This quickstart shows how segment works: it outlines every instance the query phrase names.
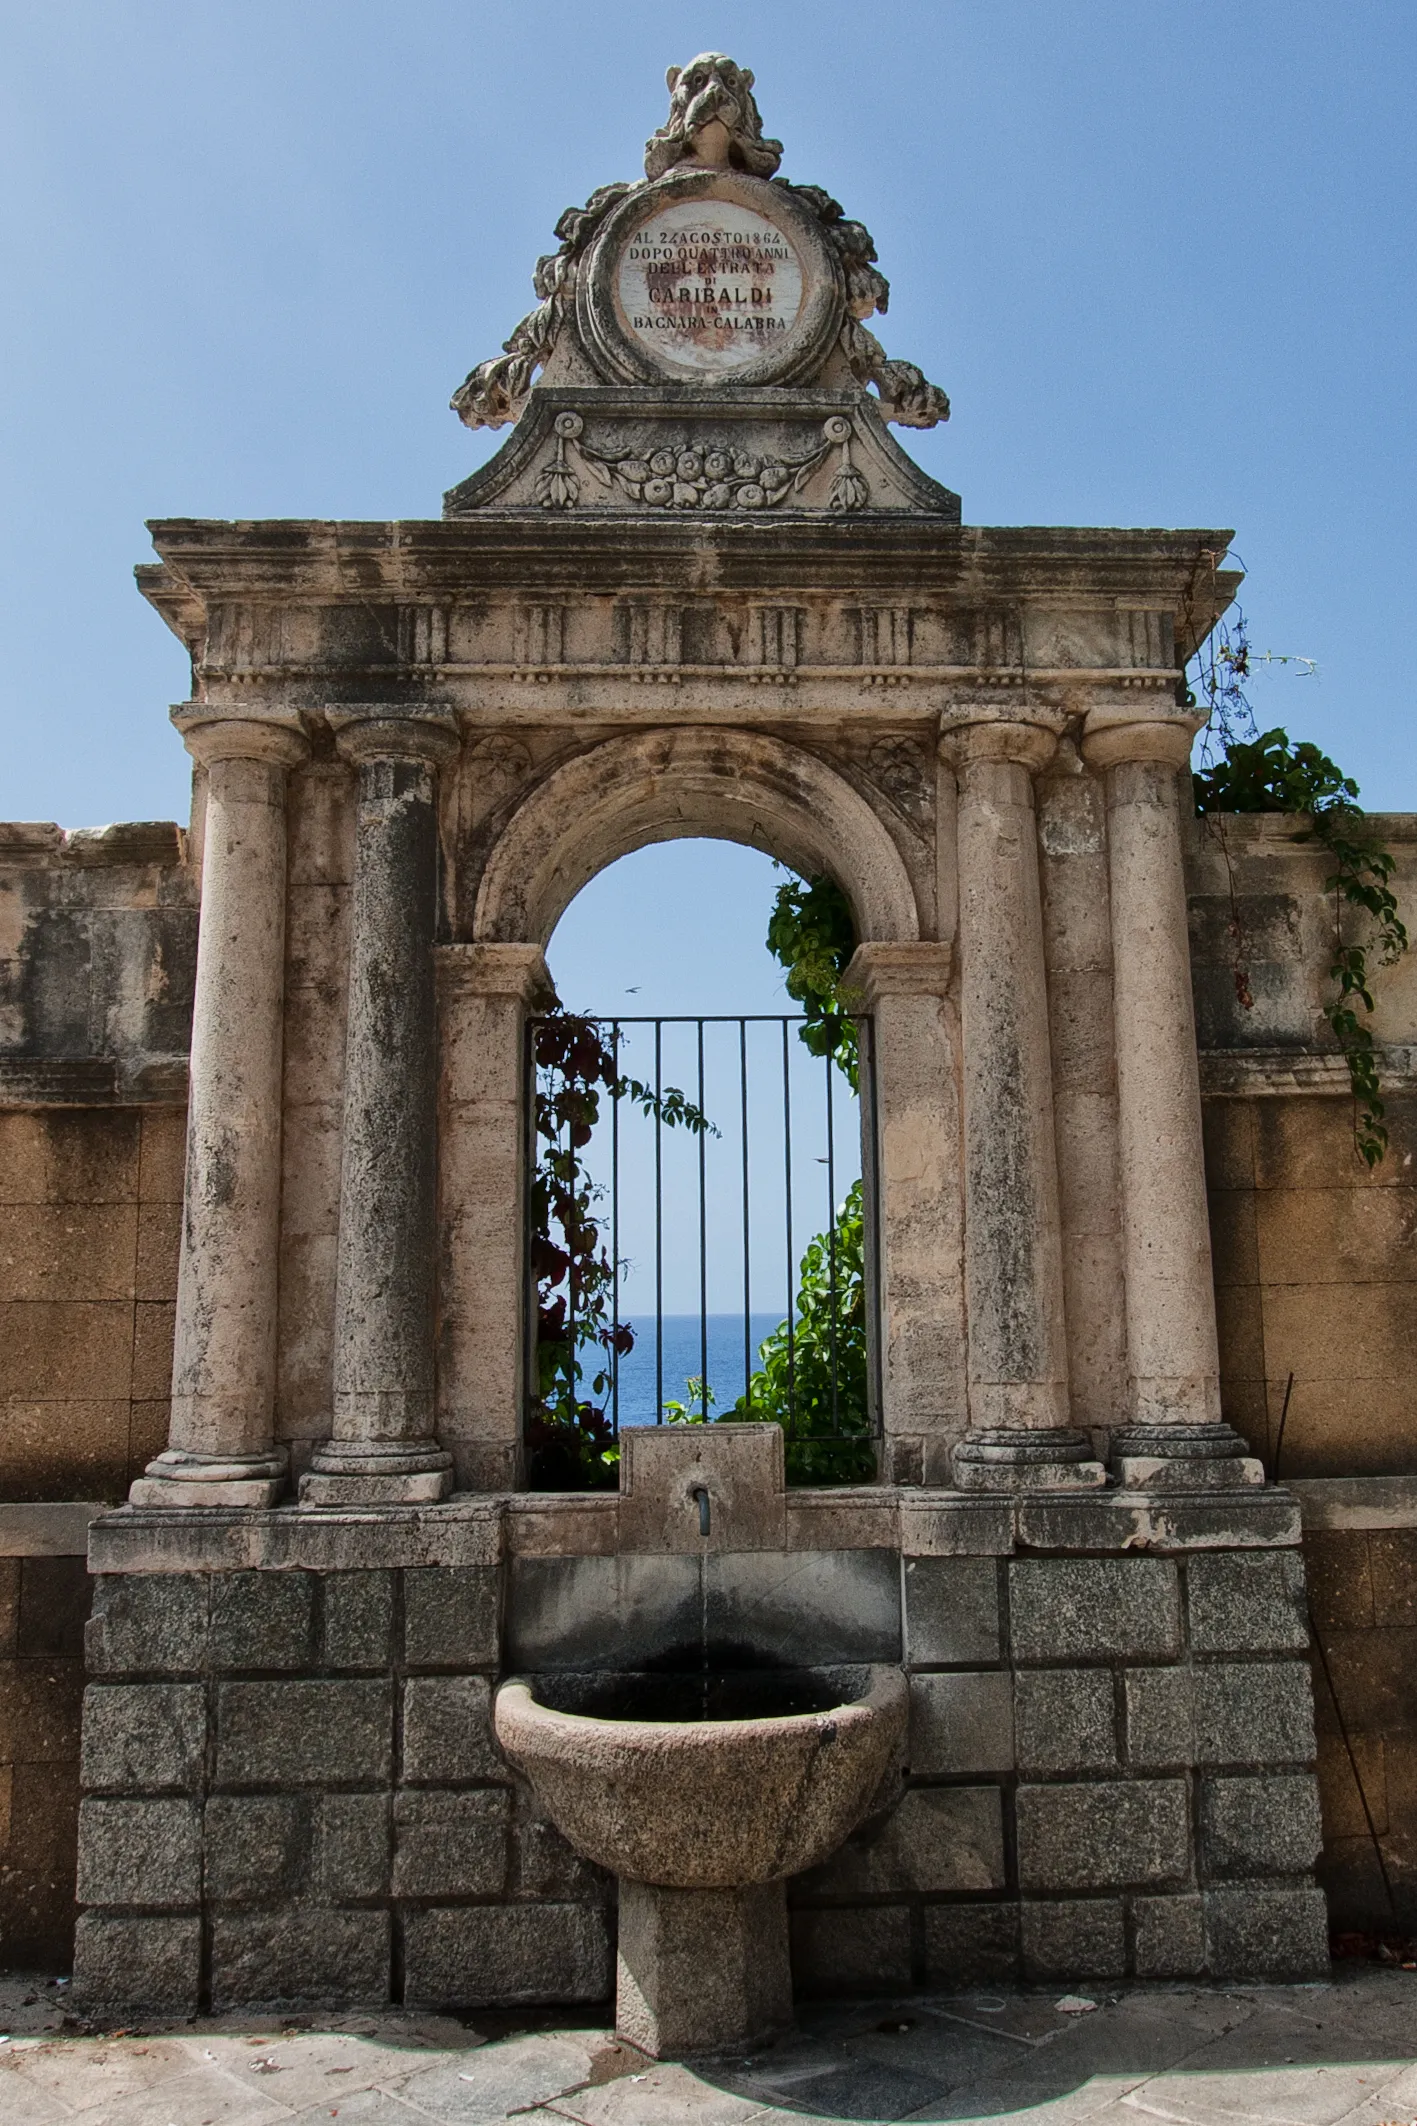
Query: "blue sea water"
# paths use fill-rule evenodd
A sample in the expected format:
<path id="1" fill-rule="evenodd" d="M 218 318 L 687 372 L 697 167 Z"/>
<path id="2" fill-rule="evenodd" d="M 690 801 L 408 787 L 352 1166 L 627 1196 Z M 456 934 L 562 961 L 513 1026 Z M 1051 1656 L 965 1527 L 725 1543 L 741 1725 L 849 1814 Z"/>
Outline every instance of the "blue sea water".
<path id="1" fill-rule="evenodd" d="M 654 1424 L 657 1416 L 657 1341 L 664 1401 L 690 1402 L 686 1382 L 701 1375 L 703 1344 L 700 1314 L 667 1314 L 662 1317 L 662 1342 L 657 1338 L 654 1314 L 630 1317 L 636 1340 L 632 1351 L 620 1359 L 618 1410 L 620 1424 Z M 723 1416 L 744 1391 L 744 1325 L 742 1313 L 720 1313 L 706 1316 L 708 1378 L 715 1400 L 709 1409 Z M 778 1327 L 783 1317 L 776 1313 L 753 1313 L 748 1322 L 752 1367 L 757 1370 L 759 1344 Z"/>

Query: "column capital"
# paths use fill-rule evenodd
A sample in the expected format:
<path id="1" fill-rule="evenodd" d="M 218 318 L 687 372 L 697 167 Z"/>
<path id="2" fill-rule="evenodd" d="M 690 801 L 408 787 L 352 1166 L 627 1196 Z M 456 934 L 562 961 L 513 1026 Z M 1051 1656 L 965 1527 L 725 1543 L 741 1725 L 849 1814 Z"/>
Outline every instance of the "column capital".
<path id="1" fill-rule="evenodd" d="M 440 995 L 478 995 L 511 999 L 531 1011 L 553 1010 L 559 1001 L 541 946 L 523 943 L 460 943 L 434 947 L 435 972 Z"/>
<path id="2" fill-rule="evenodd" d="M 838 984 L 843 1001 L 859 1003 L 861 1010 L 871 1013 L 881 999 L 911 996 L 945 996 L 950 983 L 953 954 L 950 942 L 918 941 L 872 941 L 858 945 Z"/>
<path id="3" fill-rule="evenodd" d="M 388 760 L 421 761 L 438 767 L 457 755 L 461 741 L 457 718 L 448 711 L 402 709 L 393 705 L 330 707 L 324 713 L 335 735 L 336 747 L 342 757 L 356 765 Z"/>
<path id="4" fill-rule="evenodd" d="M 1157 762 L 1179 770 L 1188 763 L 1195 734 L 1205 724 L 1205 716 L 1182 711 L 1163 717 L 1135 718 L 1120 710 L 1093 710 L 1086 718 L 1081 744 L 1082 756 L 1089 767 L 1103 770 L 1125 763 Z"/>
<path id="5" fill-rule="evenodd" d="M 180 705 L 171 711 L 171 719 L 191 756 L 204 768 L 227 760 L 246 760 L 293 768 L 307 758 L 310 749 L 298 716 L 293 711 L 259 718 L 224 715 L 198 703 Z"/>
<path id="6" fill-rule="evenodd" d="M 964 769 L 977 763 L 1004 763 L 1022 766 L 1036 773 L 1053 759 L 1060 731 L 1052 725 L 1034 721 L 989 720 L 948 728 L 941 734 L 940 753 L 957 769 Z"/>

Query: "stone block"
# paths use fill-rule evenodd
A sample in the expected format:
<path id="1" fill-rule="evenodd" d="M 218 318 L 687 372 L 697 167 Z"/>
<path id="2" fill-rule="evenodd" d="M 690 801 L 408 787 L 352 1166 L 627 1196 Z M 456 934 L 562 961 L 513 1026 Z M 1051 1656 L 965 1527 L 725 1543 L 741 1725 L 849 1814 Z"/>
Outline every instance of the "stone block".
<path id="1" fill-rule="evenodd" d="M 1310 1643 L 1302 1557 L 1296 1550 L 1192 1556 L 1187 1565 L 1187 1603 L 1192 1651 L 1207 1653 L 1272 1652 L 1304 1652 Z"/>
<path id="2" fill-rule="evenodd" d="M 1085 1659 L 1174 1653 L 1180 1647 L 1180 1608 L 1176 1566 L 1168 1560 L 1130 1557 L 1114 1559 L 1062 1558 L 1013 1560 L 1009 1566 L 1012 1652 L 1022 1661 Z"/>
<path id="3" fill-rule="evenodd" d="M 496 1744 L 491 1723 L 491 1685 L 485 1676 L 411 1677 L 403 1688 L 403 1778 L 413 1784 L 449 1784 L 474 1780 L 508 1781 L 512 1775 Z"/>
<path id="4" fill-rule="evenodd" d="M 404 1573 L 405 1659 L 409 1667 L 496 1668 L 498 1661 L 498 1612 L 500 1572 L 496 1566 L 417 1567 Z"/>
<path id="5" fill-rule="evenodd" d="M 213 1670 L 302 1670 L 313 1666 L 313 1577 L 305 1572 L 231 1571 L 212 1575 L 208 1659 Z"/>
<path id="6" fill-rule="evenodd" d="M 1012 1683 L 1006 1671 L 914 1674 L 910 1679 L 909 1770 L 916 1775 L 968 1775 L 1010 1771 L 1014 1762 Z"/>
<path id="7" fill-rule="evenodd" d="M 940 1905 L 925 1907 L 924 1926 L 927 1983 L 966 1986 L 1018 1977 L 1020 1948 L 1019 1908 L 1012 1904 Z"/>
<path id="8" fill-rule="evenodd" d="M 390 1999 L 390 1914 L 380 1909 L 335 1909 L 295 1906 L 268 1912 L 218 1912 L 212 1919 L 211 2004 L 215 2015 L 258 2006 L 382 2007 Z"/>
<path id="9" fill-rule="evenodd" d="M 180 1684 L 94 1684 L 85 1692 L 81 1750 L 81 1777 L 86 1788 L 101 1790 L 195 1789 L 203 1769 L 206 1737 L 205 1687 L 198 1683 Z"/>
<path id="10" fill-rule="evenodd" d="M 897 1662 L 901 1651 L 900 1561 L 893 1548 L 834 1551 L 749 1551 L 710 1556 L 706 1562 L 707 1627 L 710 1646 L 749 1648 L 760 1659 L 791 1666 L 839 1662 Z"/>
<path id="11" fill-rule="evenodd" d="M 325 1795 L 317 1804 L 316 1868 L 320 1895 L 331 1902 L 381 1897 L 388 1893 L 391 1862 L 391 1797 L 386 1793 Z"/>
<path id="12" fill-rule="evenodd" d="M 393 1893 L 395 1897 L 497 1896 L 504 1891 L 508 1871 L 511 1794 L 506 1788 L 455 1791 L 407 1790 L 395 1794 L 393 1810 L 394 1836 Z"/>
<path id="13" fill-rule="evenodd" d="M 913 1666 L 966 1665 L 998 1661 L 1001 1651 L 999 1568 L 992 1557 L 911 1557 L 904 1560 L 904 1585 L 907 1663 Z"/>
<path id="14" fill-rule="evenodd" d="M 508 1573 L 505 1666 L 509 1673 L 586 1667 L 635 1668 L 673 1648 L 699 1648 L 702 1628 L 699 1561 L 689 1556 L 619 1556 L 515 1557 Z"/>
<path id="15" fill-rule="evenodd" d="M 1140 1979 L 1179 1979 L 1202 1975 L 1206 1967 L 1206 1948 L 1202 1898 L 1196 1893 L 1135 1898 L 1131 1902 L 1134 1948 L 1135 1974 Z"/>
<path id="16" fill-rule="evenodd" d="M 300 1796 L 214 1796 L 208 1799 L 204 1814 L 205 1888 L 214 1900 L 233 1902 L 257 1902 L 295 1895 L 303 1886 L 310 1841 L 310 1804 Z"/>
<path id="17" fill-rule="evenodd" d="M 1019 1671 L 1015 1677 L 1015 1725 L 1017 1762 L 1020 1770 L 1066 1772 L 1113 1769 L 1117 1763 L 1115 1696 L 1112 1673 L 1106 1670 Z"/>
<path id="18" fill-rule="evenodd" d="M 897 1894 L 985 1891 L 1005 1886 L 1002 1822 L 1002 1796 L 999 1788 L 921 1787 L 908 1789 L 892 1813 L 860 1830 L 824 1864 L 796 1879 L 797 1896 L 826 1899 Z"/>
<path id="19" fill-rule="evenodd" d="M 1202 1861 L 1208 1876 L 1226 1878 L 1309 1872 L 1318 1859 L 1323 1841 L 1317 1780 L 1309 1775 L 1210 1779 L 1203 1782 L 1201 1814 Z"/>
<path id="20" fill-rule="evenodd" d="M 613 1880 L 606 1872 L 579 1856 L 553 1824 L 534 1814 L 525 1814 L 514 1826 L 513 1843 L 515 1859 L 515 1894 L 525 1898 L 553 1902 L 580 1899 L 604 1903 Z"/>
<path id="21" fill-rule="evenodd" d="M 132 1918 L 92 1911 L 80 1914 L 75 1931 L 74 1972 L 71 2001 L 76 2012 L 104 2022 L 140 2015 L 191 2017 L 199 2010 L 201 1923 L 197 1917 L 153 1916 Z"/>
<path id="22" fill-rule="evenodd" d="M 222 1786 L 269 1785 L 275 1787 L 389 1782 L 392 1756 L 392 1699 L 388 1681 L 331 1681 L 226 1683 L 217 1691 L 217 1780 Z"/>
<path id="23" fill-rule="evenodd" d="M 84 1676 L 77 1662 L 45 1664 L 22 1662 L 0 1666 L 0 1764 L 12 1755 L 30 1763 L 71 1771 L 79 1753 L 80 1723 Z"/>
<path id="24" fill-rule="evenodd" d="M 1323 1893 L 1313 1888 L 1281 1889 L 1266 1883 L 1246 1882 L 1209 1889 L 1204 1894 L 1209 1971 L 1214 1978 L 1304 1980 L 1326 1977 L 1329 1969 L 1327 1915 Z"/>
<path id="25" fill-rule="evenodd" d="M 1205 1764 L 1257 1765 L 1312 1762 L 1316 1752 L 1311 1681 L 1307 1665 L 1300 1662 L 1217 1664 L 1194 1671 L 1197 1762 Z"/>
<path id="26" fill-rule="evenodd" d="M 1127 1762 L 1132 1769 L 1153 1770 L 1192 1765 L 1195 1751 L 1194 1680 L 1191 1670 L 1177 1667 L 1126 1670 L 1124 1688 Z"/>
<path id="27" fill-rule="evenodd" d="M 1126 1972 L 1126 1945 L 1123 1906 L 1120 1899 L 1080 1899 L 1068 1901 L 1025 1902 L 1021 1909 L 1021 1933 L 1023 1964 L 1026 1977 L 1034 1981 L 1121 1978 Z"/>
<path id="28" fill-rule="evenodd" d="M 83 1659 L 85 1625 L 90 1612 L 92 1587 L 83 1554 L 68 1556 L 29 1556 L 20 1560 L 20 1593 L 14 1649 L 22 1659 Z"/>
<path id="29" fill-rule="evenodd" d="M 1185 1781 L 1177 1779 L 1019 1787 L 1016 1799 L 1019 1881 L 1024 1891 L 1088 1890 L 1159 1885 L 1187 1881 L 1191 1872 L 1188 1795 Z"/>
<path id="30" fill-rule="evenodd" d="M 323 1660 L 325 1667 L 386 1670 L 390 1662 L 393 1607 L 393 1574 L 382 1571 L 347 1571 L 323 1576 Z"/>
<path id="31" fill-rule="evenodd" d="M 1370 1533 L 1366 1530 L 1309 1530 L 1304 1531 L 1303 1557 L 1315 1625 L 1324 1632 L 1331 1628 L 1371 1628 L 1374 1623 L 1374 1583 L 1370 1549 Z"/>
<path id="32" fill-rule="evenodd" d="M 412 2007 L 482 2007 L 603 2002 L 612 1992 L 613 1963 L 607 1914 L 585 1903 L 432 1908 L 408 1912 L 405 1921 L 405 2004 Z"/>
<path id="33" fill-rule="evenodd" d="M 141 1800 L 89 1799 L 80 1808 L 77 1898 L 83 1905 L 196 1906 L 201 1896 L 201 1847 L 199 1814 L 195 1803 L 184 1798 Z"/>
<path id="34" fill-rule="evenodd" d="M 164 1674 L 201 1672 L 206 1664 L 208 1612 L 208 1579 L 198 1574 L 143 1573 L 97 1576 L 92 1613 L 85 1634 L 86 1663 L 91 1674 L 142 1672 Z"/>
<path id="35" fill-rule="evenodd" d="M 792 2025 L 792 1997 L 786 1908 L 781 1883 L 756 1883 L 738 1889 L 688 1890 L 659 1887 L 627 1880 L 620 1885 L 617 1931 L 617 1984 L 615 2025 L 617 2035 L 656 2058 L 763 2043 Z"/>
<path id="36" fill-rule="evenodd" d="M 912 1982 L 911 1913 L 904 1904 L 838 1909 L 797 1909 L 791 1915 L 791 1953 L 795 1992 L 811 1997 L 890 1995 L 908 1990 Z"/>

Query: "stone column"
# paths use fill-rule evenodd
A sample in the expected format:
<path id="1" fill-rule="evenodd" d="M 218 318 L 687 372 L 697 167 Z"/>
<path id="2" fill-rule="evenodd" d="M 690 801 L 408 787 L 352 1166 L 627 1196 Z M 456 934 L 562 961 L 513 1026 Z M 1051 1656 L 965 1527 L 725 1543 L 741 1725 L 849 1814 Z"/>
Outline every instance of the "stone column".
<path id="1" fill-rule="evenodd" d="M 1053 1099 L 1033 780 L 1055 751 L 1055 733 L 1032 723 L 995 722 L 972 725 L 948 736 L 946 747 L 960 780 L 958 825 L 965 1180 L 965 1281 L 967 1301 L 970 1431 L 954 1450 L 955 1479 L 960 1488 L 980 1490 L 1099 1485 L 1106 1479 L 1084 1436 L 1070 1428 Z"/>
<path id="2" fill-rule="evenodd" d="M 1262 1483 L 1262 1466 L 1244 1457 L 1244 1442 L 1221 1422 L 1218 1355 L 1177 780 L 1188 761 L 1195 727 L 1192 718 L 1114 721 L 1094 710 L 1084 731 L 1084 758 L 1105 775 L 1114 975 L 1114 1004 L 1125 1275 L 1130 1428 L 1113 1437 L 1114 1468 L 1123 1484 L 1178 1487 Z"/>
<path id="3" fill-rule="evenodd" d="M 130 1488 L 131 1503 L 143 1506 L 270 1506 L 283 1488 L 286 1461 L 273 1439 L 280 1183 L 286 878 L 287 773 L 309 750 L 296 721 L 213 720 L 209 713 L 190 708 L 175 717 L 189 750 L 208 775 L 191 1056 L 184 1211 L 179 1267 L 169 1446 Z"/>
<path id="4" fill-rule="evenodd" d="M 867 1346 L 879 1377 L 884 1481 L 949 1487 L 951 1445 L 968 1423 L 963 1272 L 963 1204 L 959 1181 L 958 1013 L 950 997 L 951 945 L 934 941 L 867 942 L 858 947 L 841 981 L 842 993 L 871 1021 L 862 1077 L 863 1170 L 873 1196 L 875 1216 L 867 1220 L 868 1242 L 873 1242 L 877 1312 Z"/>
<path id="5" fill-rule="evenodd" d="M 338 1240 L 332 1438 L 316 1452 L 300 1488 L 303 1503 L 326 1506 L 410 1503 L 440 1499 L 450 1487 L 452 1461 L 434 1435 L 436 1243 L 435 1017 L 433 956 L 437 903 L 437 765 L 457 751 L 456 726 L 450 716 L 365 716 L 346 710 L 337 716 L 339 751 L 358 768 L 359 779 Z"/>

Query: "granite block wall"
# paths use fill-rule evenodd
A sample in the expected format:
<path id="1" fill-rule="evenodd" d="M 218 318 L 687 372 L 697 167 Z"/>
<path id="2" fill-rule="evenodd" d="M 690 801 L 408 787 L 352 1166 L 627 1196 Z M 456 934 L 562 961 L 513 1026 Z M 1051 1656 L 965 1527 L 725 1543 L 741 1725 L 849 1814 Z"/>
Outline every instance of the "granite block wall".
<path id="1" fill-rule="evenodd" d="M 92 1590 L 83 1556 L 0 1556 L 0 1968 L 60 1973 L 70 1968 L 75 1920 L 75 1867 L 79 1788 L 79 1725 L 84 1686 L 83 1632 Z"/>

